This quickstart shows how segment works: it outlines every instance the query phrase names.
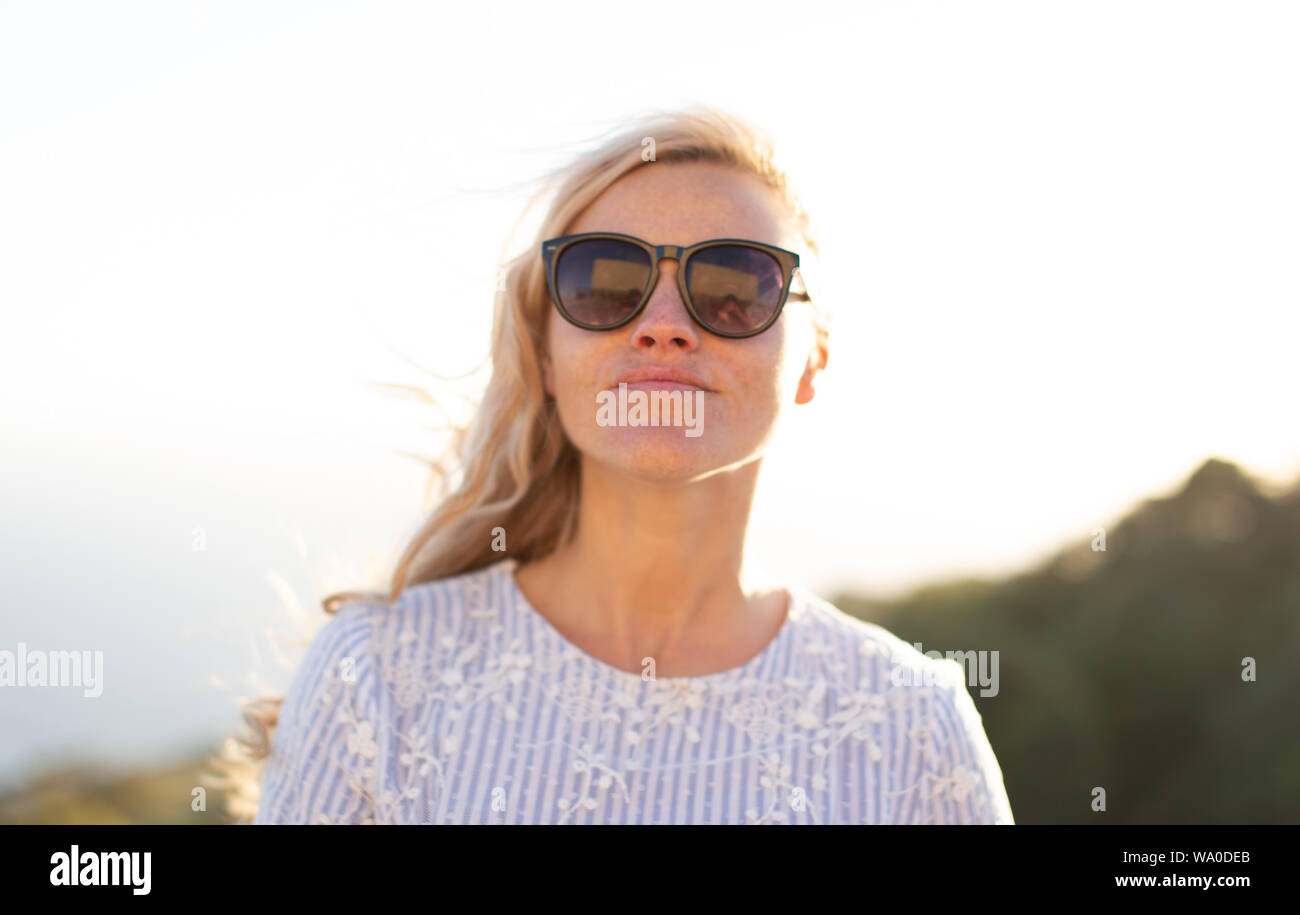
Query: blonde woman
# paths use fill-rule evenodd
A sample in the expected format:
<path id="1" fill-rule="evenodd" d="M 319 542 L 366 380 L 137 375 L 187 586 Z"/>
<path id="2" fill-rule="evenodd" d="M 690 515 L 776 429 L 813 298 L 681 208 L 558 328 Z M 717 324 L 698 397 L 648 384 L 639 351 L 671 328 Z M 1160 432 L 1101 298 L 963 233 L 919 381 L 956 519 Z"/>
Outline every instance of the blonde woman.
<path id="1" fill-rule="evenodd" d="M 762 134 L 735 117 L 701 108 L 638 122 L 562 171 L 534 246 L 509 263 L 494 317 L 492 374 L 476 419 L 455 446 L 457 481 L 406 549 L 383 598 L 339 594 L 325 602 L 333 617 L 314 638 L 281 706 L 270 703 L 260 723 L 265 765 L 255 823 L 707 823 L 727 824 L 1012 823 L 1002 776 L 956 663 L 926 657 L 879 626 L 854 619 L 797 584 L 759 580 L 746 552 L 751 506 L 763 457 L 784 413 L 812 400 L 829 352 L 825 313 L 803 280 L 816 250 L 805 215 Z"/>

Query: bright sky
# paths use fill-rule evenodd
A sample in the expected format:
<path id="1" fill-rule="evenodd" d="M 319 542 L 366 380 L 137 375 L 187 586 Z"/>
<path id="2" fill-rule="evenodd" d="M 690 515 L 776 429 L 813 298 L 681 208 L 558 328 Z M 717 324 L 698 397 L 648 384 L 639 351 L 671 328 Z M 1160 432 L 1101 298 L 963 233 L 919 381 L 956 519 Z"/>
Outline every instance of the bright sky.
<path id="1" fill-rule="evenodd" d="M 907 2 L 709 5 L 342 3 L 6 3 L 0 10 L 0 398 L 8 551 L 0 571 L 38 596 L 43 580 L 86 577 L 90 553 L 108 580 L 130 566 L 139 589 L 168 574 L 183 594 L 192 529 L 208 531 L 213 555 L 242 557 L 208 584 L 266 596 L 274 559 L 252 553 L 251 530 L 347 565 L 398 548 L 419 516 L 423 473 L 395 451 L 426 446 L 429 416 L 367 391 L 364 379 L 420 381 L 406 360 L 450 376 L 473 371 L 486 358 L 494 273 L 524 198 L 511 189 L 564 158 L 565 148 L 650 109 L 700 101 L 729 108 L 767 127 L 812 215 L 823 247 L 824 288 L 814 290 L 836 313 L 828 374 L 767 466 L 755 545 L 766 563 L 820 590 L 854 584 L 883 593 L 948 574 L 1015 570 L 1122 514 L 1136 499 L 1169 491 L 1208 456 L 1223 456 L 1266 478 L 1300 475 L 1296 342 L 1300 335 L 1300 54 L 1300 6 L 1278 2 Z"/>

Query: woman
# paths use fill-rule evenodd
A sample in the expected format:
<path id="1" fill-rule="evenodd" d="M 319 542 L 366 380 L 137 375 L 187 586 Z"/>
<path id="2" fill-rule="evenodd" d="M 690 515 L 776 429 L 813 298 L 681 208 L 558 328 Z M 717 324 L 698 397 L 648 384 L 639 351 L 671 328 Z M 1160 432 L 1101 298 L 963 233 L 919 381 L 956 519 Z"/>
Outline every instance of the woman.
<path id="1" fill-rule="evenodd" d="M 824 318 L 801 279 L 815 250 L 807 219 L 763 139 L 743 121 L 698 109 L 638 123 L 565 169 L 535 246 L 509 264 L 495 314 L 492 376 L 468 437 L 456 444 L 462 475 L 399 560 L 387 600 L 342 594 L 325 602 L 336 614 L 315 638 L 283 704 L 263 779 L 256 823 L 1011 823 L 1000 770 L 956 663 L 930 659 L 878 626 L 852 618 L 798 585 L 760 581 L 745 553 L 749 516 L 762 457 L 784 411 L 811 401 L 829 350 Z"/>

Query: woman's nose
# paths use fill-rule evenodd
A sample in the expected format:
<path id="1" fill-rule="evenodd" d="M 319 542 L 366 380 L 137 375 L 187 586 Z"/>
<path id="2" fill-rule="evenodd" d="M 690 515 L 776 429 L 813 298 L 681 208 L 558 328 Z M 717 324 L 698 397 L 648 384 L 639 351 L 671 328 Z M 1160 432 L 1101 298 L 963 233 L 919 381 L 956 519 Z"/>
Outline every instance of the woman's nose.
<path id="1" fill-rule="evenodd" d="M 658 343 L 670 344 L 675 343 L 679 346 L 696 346 L 699 341 L 699 331 L 682 300 L 677 283 L 677 273 L 678 265 L 676 260 L 663 260 L 660 265 L 657 283 L 643 312 L 634 323 L 634 344 L 641 346 L 652 346 Z"/>

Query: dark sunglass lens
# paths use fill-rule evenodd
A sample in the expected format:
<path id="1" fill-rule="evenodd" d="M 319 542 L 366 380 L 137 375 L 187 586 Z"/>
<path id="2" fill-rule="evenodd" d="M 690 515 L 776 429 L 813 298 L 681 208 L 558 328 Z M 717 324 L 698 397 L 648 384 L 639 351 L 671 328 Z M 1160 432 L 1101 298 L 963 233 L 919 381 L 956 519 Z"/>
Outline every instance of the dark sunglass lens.
<path id="1" fill-rule="evenodd" d="M 614 325 L 627 318 L 635 309 L 644 294 L 651 272 L 651 261 L 646 251 L 630 243 L 612 239 L 594 239 L 575 242 L 563 251 L 557 264 L 555 281 L 561 304 L 571 317 L 582 323 L 601 327 Z"/>
<path id="2" fill-rule="evenodd" d="M 758 249 L 737 245 L 721 245 L 702 250 L 691 257 L 687 271 L 687 285 L 695 307 L 703 322 L 713 329 L 723 333 L 747 333 L 764 325 L 774 314 L 782 297 L 784 273 L 780 263 L 769 254 Z"/>

